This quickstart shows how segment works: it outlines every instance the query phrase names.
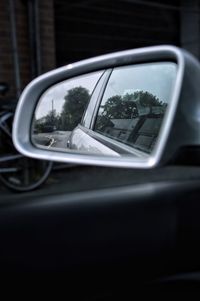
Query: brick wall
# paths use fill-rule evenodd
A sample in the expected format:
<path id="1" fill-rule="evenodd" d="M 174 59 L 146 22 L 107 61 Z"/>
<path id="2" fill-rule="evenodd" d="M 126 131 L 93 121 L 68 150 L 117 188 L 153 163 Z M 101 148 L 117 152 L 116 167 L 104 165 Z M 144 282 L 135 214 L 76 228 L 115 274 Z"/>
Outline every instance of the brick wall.
<path id="1" fill-rule="evenodd" d="M 41 38 L 41 47 L 42 67 L 42 73 L 50 70 L 54 68 L 56 64 L 55 59 L 55 43 L 54 22 L 54 1 L 52 0 L 42 0 L 44 1 L 39 1 L 40 5 L 39 7 L 40 11 L 40 18 Z"/>
<path id="2" fill-rule="evenodd" d="M 10 95 L 11 94 L 13 95 L 15 89 L 14 84 L 13 64 L 11 46 L 12 48 L 11 41 L 10 24 L 8 8 L 8 4 L 6 0 L 0 0 L 0 82 L 7 82 L 12 87 Z"/>
<path id="3" fill-rule="evenodd" d="M 19 0 L 17 0 L 16 2 L 15 0 L 16 16 L 16 21 L 17 27 L 16 25 L 17 40 L 18 46 L 19 60 L 19 64 L 21 80 L 21 89 L 23 89 L 27 84 L 30 80 L 31 76 L 30 69 L 31 71 L 30 60 L 29 38 L 28 17 L 28 9 L 25 1 L 23 2 Z M 13 64 L 11 72 L 14 78 L 14 64 Z M 13 51 L 11 48 L 10 54 L 13 55 Z M 12 43 L 11 37 L 11 33 L 10 36 L 10 43 Z M 9 10 L 8 8 L 8 12 L 9 14 Z"/>
<path id="4" fill-rule="evenodd" d="M 7 82 L 11 88 L 7 96 L 10 97 L 16 97 L 17 94 L 15 76 L 15 68 L 13 56 L 13 48 L 11 30 L 11 21 L 9 0 L 0 0 L 0 82 Z M 21 85 L 21 91 L 32 78 L 31 69 L 31 57 L 32 53 L 30 47 L 29 17 L 28 2 L 33 0 L 14 0 L 16 20 L 16 26 L 18 55 L 19 61 L 18 59 L 20 73 Z M 39 29 L 40 35 L 39 39 L 40 43 L 41 67 L 41 73 L 45 72 L 54 68 L 55 66 L 55 54 L 54 31 L 54 21 L 53 0 L 45 0 L 41 1 L 38 1 L 39 5 L 38 9 L 39 13 Z"/>

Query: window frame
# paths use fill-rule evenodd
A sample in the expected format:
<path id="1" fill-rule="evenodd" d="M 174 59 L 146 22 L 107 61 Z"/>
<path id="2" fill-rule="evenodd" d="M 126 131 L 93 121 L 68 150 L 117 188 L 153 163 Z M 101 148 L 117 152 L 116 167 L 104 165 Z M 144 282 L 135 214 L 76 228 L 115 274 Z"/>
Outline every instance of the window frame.
<path id="1" fill-rule="evenodd" d="M 102 74 L 98 80 L 94 88 L 89 101 L 87 107 L 84 112 L 83 116 L 80 123 L 81 126 L 86 128 L 87 129 L 91 129 L 92 123 L 93 125 L 94 114 L 97 114 L 97 110 L 96 107 L 98 102 L 101 101 L 101 97 L 103 97 L 104 91 L 104 87 L 107 86 L 107 83 L 109 79 L 110 75 L 112 69 L 105 69 Z M 94 98 L 93 100 L 94 94 L 98 88 L 98 85 L 101 83 L 102 79 L 103 81 L 100 87 L 100 93 L 99 91 L 96 101 Z M 92 116 L 86 116 L 88 111 L 89 107 L 91 107 L 92 114 L 90 115 Z M 87 121 L 88 126 L 84 124 L 84 118 L 86 122 Z M 102 77 L 106 76 L 105 77 L 105 78 Z"/>

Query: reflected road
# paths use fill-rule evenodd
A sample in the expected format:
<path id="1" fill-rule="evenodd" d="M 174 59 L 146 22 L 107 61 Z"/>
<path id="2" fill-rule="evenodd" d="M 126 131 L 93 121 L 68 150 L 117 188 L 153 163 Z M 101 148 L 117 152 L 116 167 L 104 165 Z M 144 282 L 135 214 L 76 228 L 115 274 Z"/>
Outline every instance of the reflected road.
<path id="1" fill-rule="evenodd" d="M 34 134 L 33 137 L 33 142 L 40 145 L 45 146 L 48 148 L 52 147 L 63 148 L 67 148 L 67 141 L 71 133 L 71 131 L 53 131 L 55 132 L 48 133 L 44 133 Z"/>

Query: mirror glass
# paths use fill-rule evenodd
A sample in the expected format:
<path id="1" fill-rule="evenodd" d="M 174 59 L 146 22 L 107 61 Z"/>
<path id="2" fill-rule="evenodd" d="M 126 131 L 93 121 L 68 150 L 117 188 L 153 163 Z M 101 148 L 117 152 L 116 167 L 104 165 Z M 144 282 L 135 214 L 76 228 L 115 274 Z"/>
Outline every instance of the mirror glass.
<path id="1" fill-rule="evenodd" d="M 32 143 L 40 148 L 44 148 L 58 151 L 116 156 L 129 155 L 140 157 L 145 157 L 150 155 L 156 145 L 159 141 L 159 134 L 160 130 L 164 124 L 165 116 L 172 97 L 176 78 L 177 66 L 174 62 L 154 62 L 149 63 L 118 67 L 111 69 L 95 72 L 66 80 L 50 87 L 41 97 L 36 108 L 32 124 Z"/>

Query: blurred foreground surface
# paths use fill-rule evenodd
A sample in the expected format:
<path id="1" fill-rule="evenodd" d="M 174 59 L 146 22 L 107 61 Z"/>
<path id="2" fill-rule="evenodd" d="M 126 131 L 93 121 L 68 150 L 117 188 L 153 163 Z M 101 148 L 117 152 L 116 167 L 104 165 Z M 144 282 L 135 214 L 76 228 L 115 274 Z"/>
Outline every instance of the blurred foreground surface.
<path id="1" fill-rule="evenodd" d="M 199 167 L 185 166 L 175 166 L 161 167 L 159 173 L 159 168 L 148 170 L 125 169 L 111 168 L 98 167 L 71 165 L 66 165 L 66 167 L 64 168 L 52 171 L 46 183 L 36 190 L 24 193 L 17 193 L 9 190 L 0 183 L 0 205 L 3 206 L 14 202 L 26 202 L 34 198 L 36 200 L 41 197 L 53 195 L 58 196 L 62 194 L 66 194 L 66 199 L 69 193 L 77 193 L 87 191 L 94 191 L 99 189 L 103 189 L 128 185 L 151 185 L 151 183 L 159 182 L 174 181 L 181 182 L 183 186 L 185 181 L 189 181 L 200 180 L 200 171 Z"/>

